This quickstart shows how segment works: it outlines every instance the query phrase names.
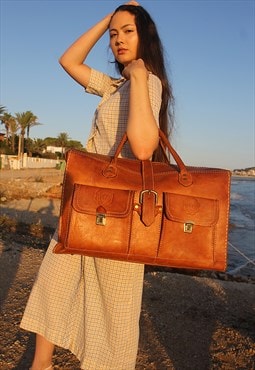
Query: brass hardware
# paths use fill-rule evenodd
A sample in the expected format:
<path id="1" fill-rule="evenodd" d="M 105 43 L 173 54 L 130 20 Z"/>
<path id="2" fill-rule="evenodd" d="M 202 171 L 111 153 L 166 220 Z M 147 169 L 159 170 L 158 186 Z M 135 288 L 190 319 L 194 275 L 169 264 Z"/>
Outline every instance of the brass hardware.
<path id="1" fill-rule="evenodd" d="M 105 226 L 106 224 L 106 215 L 102 213 L 97 213 L 96 216 L 96 225 Z"/>
<path id="2" fill-rule="evenodd" d="M 156 191 L 152 190 L 143 190 L 142 192 L 141 190 L 139 201 L 141 205 L 143 202 L 143 195 L 146 193 L 152 193 L 155 197 L 155 204 L 157 204 L 158 198 L 158 193 Z"/>
<path id="3" fill-rule="evenodd" d="M 193 231 L 193 227 L 194 223 L 190 221 L 186 222 L 184 224 L 184 232 L 187 233 L 192 233 Z"/>
<path id="4" fill-rule="evenodd" d="M 139 209 L 139 205 L 137 204 L 135 204 L 134 206 L 134 210 L 135 208 L 136 210 Z"/>

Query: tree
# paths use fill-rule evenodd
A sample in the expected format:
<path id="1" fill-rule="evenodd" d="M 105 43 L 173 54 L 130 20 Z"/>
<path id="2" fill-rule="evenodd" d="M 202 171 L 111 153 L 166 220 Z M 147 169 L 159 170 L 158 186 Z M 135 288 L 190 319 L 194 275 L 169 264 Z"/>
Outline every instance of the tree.
<path id="1" fill-rule="evenodd" d="M 23 161 L 24 147 L 24 139 L 26 131 L 27 130 L 29 136 L 29 128 L 38 124 L 36 121 L 37 121 L 37 117 L 30 111 L 25 111 L 27 112 L 19 113 L 15 113 L 16 115 L 16 120 L 20 129 L 19 142 L 18 153 L 18 157 L 22 159 Z"/>
<path id="2" fill-rule="evenodd" d="M 46 146 L 58 146 L 58 142 L 57 138 L 51 137 L 46 137 L 44 140 L 46 144 Z"/>
<path id="3" fill-rule="evenodd" d="M 6 111 L 6 110 L 5 106 L 0 105 L 0 118 L 1 124 L 4 124 L 3 119 L 3 115 Z"/>
<path id="4" fill-rule="evenodd" d="M 62 157 L 63 159 L 64 148 L 66 148 L 68 144 L 69 137 L 67 133 L 63 132 L 59 134 L 57 138 L 58 145 L 61 146 L 61 151 L 62 149 L 61 155 L 62 153 Z"/>
<path id="5" fill-rule="evenodd" d="M 0 105 L 0 118 L 1 124 L 4 124 L 3 118 L 3 114 L 6 112 L 6 108 L 4 106 Z"/>
<path id="6" fill-rule="evenodd" d="M 3 124 L 4 124 L 6 132 L 6 141 L 8 145 L 9 143 L 9 136 L 10 126 L 9 128 L 10 124 L 10 120 L 13 118 L 11 114 L 8 113 L 2 109 L 2 112 L 0 117 L 2 125 Z M 4 107 L 0 107 L 0 109 L 2 108 Z"/>
<path id="7" fill-rule="evenodd" d="M 41 125 L 42 124 L 36 121 L 38 120 L 37 116 L 34 115 L 31 111 L 27 111 L 26 113 L 29 117 L 30 116 L 28 124 L 26 129 L 27 131 L 27 139 L 29 138 L 30 130 L 30 128 L 37 125 Z"/>
<path id="8" fill-rule="evenodd" d="M 26 138 L 26 147 L 31 154 L 42 156 L 42 155 L 46 148 L 46 144 L 44 140 L 39 138 L 35 139 L 31 140 L 33 139 L 28 138 L 27 140 Z"/>
<path id="9" fill-rule="evenodd" d="M 83 146 L 81 142 L 79 141 L 73 140 L 69 140 L 67 144 L 67 147 L 70 148 L 83 149 Z"/>
<path id="10" fill-rule="evenodd" d="M 14 155 L 15 151 L 15 140 L 17 133 L 18 129 L 18 125 L 14 117 L 12 116 L 9 121 L 9 129 L 11 136 L 11 149 Z"/>

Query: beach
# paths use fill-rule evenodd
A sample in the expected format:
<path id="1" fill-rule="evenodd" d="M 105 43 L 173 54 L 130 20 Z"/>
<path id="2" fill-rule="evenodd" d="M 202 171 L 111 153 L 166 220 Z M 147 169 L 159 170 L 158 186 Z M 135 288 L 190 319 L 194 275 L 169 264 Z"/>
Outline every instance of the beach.
<path id="1" fill-rule="evenodd" d="M 158 369 L 195 370 L 218 369 L 240 369 L 253 370 L 255 362 L 255 280 L 246 276 L 236 276 L 232 277 L 227 274 L 210 274 L 168 269 L 159 269 L 148 266 L 145 273 L 144 290 L 140 324 L 141 332 L 136 370 Z M 50 238 L 57 224 L 60 203 L 59 199 L 63 173 L 58 170 L 36 170 L 4 171 L 0 172 L 1 221 L 0 226 L 0 280 L 1 284 L 0 365 L 1 370 L 10 369 L 25 370 L 29 368 L 32 359 L 34 346 L 34 335 L 19 329 L 19 323 L 34 280 L 42 260 Z M 54 358 L 55 369 L 70 370 L 78 370 L 80 365 L 73 355 L 64 349 L 57 348 Z"/>

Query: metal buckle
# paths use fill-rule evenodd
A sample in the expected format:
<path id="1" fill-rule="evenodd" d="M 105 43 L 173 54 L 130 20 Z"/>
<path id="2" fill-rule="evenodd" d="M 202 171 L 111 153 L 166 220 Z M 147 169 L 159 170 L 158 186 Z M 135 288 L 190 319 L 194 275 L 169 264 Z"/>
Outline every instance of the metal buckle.
<path id="1" fill-rule="evenodd" d="M 141 191 L 139 199 L 140 204 L 144 203 L 143 202 L 143 197 L 145 193 L 152 193 L 155 197 L 155 204 L 157 204 L 158 200 L 158 193 L 156 191 L 152 190 L 145 190 Z"/>

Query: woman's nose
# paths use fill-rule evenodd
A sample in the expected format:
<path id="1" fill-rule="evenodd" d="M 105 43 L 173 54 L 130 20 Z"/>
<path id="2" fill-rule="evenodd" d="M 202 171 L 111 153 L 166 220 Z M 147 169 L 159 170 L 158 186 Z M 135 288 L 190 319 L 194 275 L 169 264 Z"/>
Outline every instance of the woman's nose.
<path id="1" fill-rule="evenodd" d="M 116 38 L 115 44 L 118 45 L 122 44 L 123 42 L 121 34 L 120 36 L 119 34 Z"/>

